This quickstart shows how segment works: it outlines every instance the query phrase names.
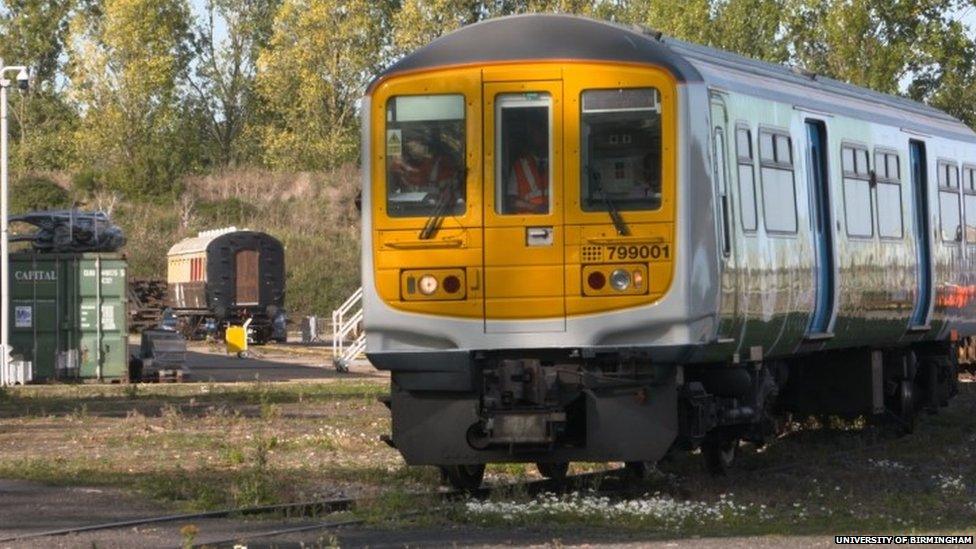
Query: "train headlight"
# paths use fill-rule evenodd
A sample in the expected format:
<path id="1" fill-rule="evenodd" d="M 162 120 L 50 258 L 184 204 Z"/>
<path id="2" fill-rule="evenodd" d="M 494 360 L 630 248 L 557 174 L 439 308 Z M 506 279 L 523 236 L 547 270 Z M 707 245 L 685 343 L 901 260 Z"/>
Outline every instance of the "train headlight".
<path id="1" fill-rule="evenodd" d="M 616 291 L 625 291 L 631 286 L 631 274 L 627 271 L 623 269 L 616 269 L 611 273 L 610 280 L 610 284 Z"/>
<path id="2" fill-rule="evenodd" d="M 421 293 L 428 296 L 434 294 L 438 288 L 438 281 L 433 275 L 423 275 L 418 282 L 418 288 Z"/>

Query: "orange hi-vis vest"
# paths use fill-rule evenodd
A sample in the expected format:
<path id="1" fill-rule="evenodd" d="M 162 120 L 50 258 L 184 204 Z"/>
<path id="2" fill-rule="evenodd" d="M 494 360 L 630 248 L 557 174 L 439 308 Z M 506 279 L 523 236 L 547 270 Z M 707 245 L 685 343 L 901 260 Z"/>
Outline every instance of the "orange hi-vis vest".
<path id="1" fill-rule="evenodd" d="M 547 174 L 541 173 L 535 161 L 530 157 L 521 157 L 515 162 L 514 170 L 517 182 L 517 197 L 542 210 L 547 205 L 547 199 L 546 195 L 548 188 Z"/>

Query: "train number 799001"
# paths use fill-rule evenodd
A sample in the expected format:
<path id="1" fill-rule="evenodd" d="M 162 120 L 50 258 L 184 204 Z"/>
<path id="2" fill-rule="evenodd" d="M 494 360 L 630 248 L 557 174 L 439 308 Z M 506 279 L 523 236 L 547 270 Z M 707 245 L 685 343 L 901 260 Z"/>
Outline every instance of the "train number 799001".
<path id="1" fill-rule="evenodd" d="M 610 260 L 666 260 L 670 259 L 670 248 L 669 244 L 654 244 L 648 245 L 628 245 L 610 246 L 606 248 L 607 252 L 607 258 Z"/>

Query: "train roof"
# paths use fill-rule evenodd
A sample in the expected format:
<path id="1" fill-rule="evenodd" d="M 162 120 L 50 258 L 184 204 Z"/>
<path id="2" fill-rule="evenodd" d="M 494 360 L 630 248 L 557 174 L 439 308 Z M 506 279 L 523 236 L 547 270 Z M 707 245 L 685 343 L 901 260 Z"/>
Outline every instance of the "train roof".
<path id="1" fill-rule="evenodd" d="M 883 123 L 918 133 L 938 135 L 976 143 L 976 134 L 959 120 L 936 108 L 905 98 L 881 93 L 789 67 L 752 59 L 730 52 L 677 40 L 640 27 L 630 27 L 571 15 L 529 14 L 489 19 L 457 30 L 402 58 L 381 74 L 373 83 L 395 73 L 475 63 L 536 60 L 584 60 L 650 64 L 668 69 L 680 83 L 705 83 L 722 91 L 737 92 L 792 104 L 800 108 Z"/>
<path id="2" fill-rule="evenodd" d="M 167 256 L 191 254 L 205 252 L 210 244 L 219 238 L 227 235 L 253 233 L 277 241 L 274 237 L 261 233 L 247 229 L 239 229 L 233 226 L 224 228 L 198 232 L 197 236 L 185 238 L 172 246 L 167 253 Z"/>

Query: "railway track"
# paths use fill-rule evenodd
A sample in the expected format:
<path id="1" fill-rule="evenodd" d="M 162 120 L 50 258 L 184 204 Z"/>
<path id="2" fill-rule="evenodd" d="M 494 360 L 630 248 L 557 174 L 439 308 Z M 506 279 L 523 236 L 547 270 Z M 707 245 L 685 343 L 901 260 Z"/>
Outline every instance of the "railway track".
<path id="1" fill-rule="evenodd" d="M 251 506 L 196 513 L 172 514 L 33 532 L 0 538 L 0 543 L 23 542 L 47 538 L 152 525 L 199 520 L 277 514 L 287 518 L 329 516 L 353 510 L 356 506 L 378 499 L 381 495 L 362 498 L 342 498 L 259 506 Z M 598 479 L 620 477 L 623 473 L 621 469 L 604 471 L 570 476 L 563 480 L 538 480 L 485 487 L 470 493 L 456 491 L 420 492 L 410 495 L 420 498 L 428 497 L 446 502 L 467 497 L 486 498 L 494 494 L 516 492 L 533 496 L 546 492 L 557 492 L 585 488 Z M 255 532 L 219 540 L 210 540 L 194 546 L 207 547 L 229 545 L 253 539 L 263 539 L 282 535 L 362 524 L 367 519 L 357 518 L 343 518 L 291 526 L 279 526 L 267 531 Z M 396 515 L 392 518 L 405 518 L 420 511 Z"/>

